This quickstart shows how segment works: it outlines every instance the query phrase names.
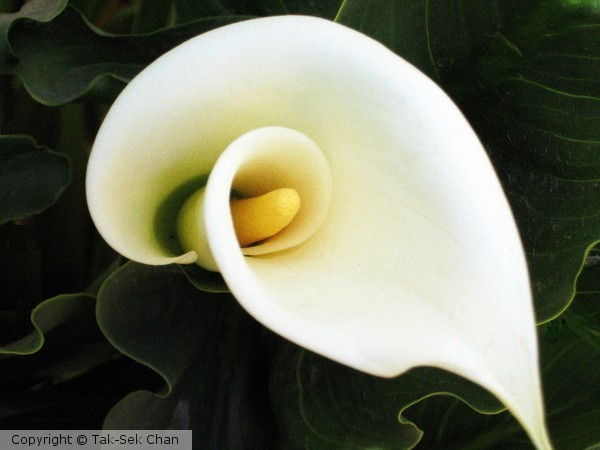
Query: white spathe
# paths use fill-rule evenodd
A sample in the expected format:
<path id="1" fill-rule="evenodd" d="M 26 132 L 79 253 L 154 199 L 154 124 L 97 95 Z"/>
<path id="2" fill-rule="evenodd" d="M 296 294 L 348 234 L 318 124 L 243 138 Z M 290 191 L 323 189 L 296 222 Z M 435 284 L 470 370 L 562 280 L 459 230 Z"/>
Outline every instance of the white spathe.
<path id="1" fill-rule="evenodd" d="M 538 448 L 552 448 L 546 432 L 538 366 L 536 331 L 526 264 L 515 223 L 492 166 L 472 129 L 445 93 L 419 71 L 372 39 L 329 21 L 299 15 L 250 20 L 205 33 L 168 52 L 138 75 L 116 100 L 100 130 L 90 158 L 87 182 L 88 206 L 99 231 L 110 245 L 127 257 L 145 264 L 191 263 L 197 261 L 202 245 L 210 247 L 209 263 L 222 274 L 235 297 L 259 322 L 298 344 L 363 372 L 391 377 L 419 365 L 438 366 L 477 382 L 495 394 L 517 416 Z M 229 207 L 229 191 L 239 183 L 250 189 L 252 178 L 260 179 L 261 165 L 269 159 L 254 142 L 256 137 L 287 142 L 293 134 L 314 143 L 316 166 L 313 197 L 302 199 L 302 207 L 311 217 L 305 237 L 270 253 L 247 256 L 237 245 Z M 207 242 L 176 255 L 157 234 L 157 210 L 180 186 L 210 173 L 197 218 Z M 281 154 L 284 178 L 308 187 L 297 177 L 294 152 Z M 274 180 L 272 167 L 265 163 L 264 178 Z M 317 205 L 314 194 L 320 192 L 325 197 Z M 249 166 L 254 176 L 242 175 Z"/>

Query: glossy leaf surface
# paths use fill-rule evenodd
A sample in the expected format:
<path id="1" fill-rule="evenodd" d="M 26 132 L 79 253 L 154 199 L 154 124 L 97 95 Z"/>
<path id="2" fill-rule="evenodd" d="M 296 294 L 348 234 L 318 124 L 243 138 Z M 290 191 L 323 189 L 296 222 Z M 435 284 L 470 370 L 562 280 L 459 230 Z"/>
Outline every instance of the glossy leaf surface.
<path id="1" fill-rule="evenodd" d="M 6 136 L 0 136 L 0 224 L 32 214 L 38 213 L 54 203 L 68 183 L 70 178 L 69 161 L 63 156 L 37 146 L 31 138 L 24 136 Z"/>
<path id="2" fill-rule="evenodd" d="M 171 266 L 157 268 L 128 263 L 105 282 L 99 294 L 97 315 L 100 327 L 111 342 L 124 353 L 151 367 L 163 376 L 167 385 L 166 391 L 159 394 L 135 391 L 114 407 L 104 423 L 107 429 L 191 429 L 194 434 L 194 445 L 198 448 L 270 448 L 276 438 L 266 392 L 264 361 L 259 345 L 260 327 L 243 312 L 230 296 L 221 294 L 208 294 L 197 290 L 177 267 Z"/>
<path id="3" fill-rule="evenodd" d="M 8 62 L 0 67 L 1 72 L 19 76 L 32 96 L 41 103 L 55 105 L 71 102 L 86 94 L 110 99 L 145 66 L 169 49 L 189 38 L 203 32 L 242 19 L 237 16 L 207 18 L 147 35 L 111 35 L 101 31 L 83 19 L 79 13 L 71 8 L 66 8 L 50 22 L 24 22 L 16 20 L 4 30 L 7 44 L 2 50 Z"/>

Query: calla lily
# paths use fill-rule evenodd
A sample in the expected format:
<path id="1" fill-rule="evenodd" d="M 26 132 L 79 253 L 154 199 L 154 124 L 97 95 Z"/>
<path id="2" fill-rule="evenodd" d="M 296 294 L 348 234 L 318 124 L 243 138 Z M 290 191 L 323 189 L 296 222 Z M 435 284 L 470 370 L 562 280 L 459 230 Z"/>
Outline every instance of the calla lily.
<path id="1" fill-rule="evenodd" d="M 165 54 L 136 77 L 114 103 L 99 132 L 89 162 L 87 181 L 88 204 L 95 224 L 106 241 L 124 256 L 145 264 L 194 263 L 221 273 L 234 296 L 258 321 L 291 341 L 346 365 L 374 375 L 392 377 L 418 365 L 439 366 L 482 385 L 498 397 L 520 421 L 538 448 L 552 448 L 546 433 L 538 367 L 536 333 L 526 263 L 513 217 L 491 164 L 472 129 L 449 98 L 422 73 L 372 39 L 337 24 L 317 18 L 287 16 L 252 20 L 220 28 L 196 37 Z M 300 202 L 279 227 L 240 249 L 237 227 L 262 228 L 261 217 L 279 213 L 278 200 L 261 199 L 253 217 L 232 214 L 232 195 L 253 198 L 282 189 L 296 192 Z"/>

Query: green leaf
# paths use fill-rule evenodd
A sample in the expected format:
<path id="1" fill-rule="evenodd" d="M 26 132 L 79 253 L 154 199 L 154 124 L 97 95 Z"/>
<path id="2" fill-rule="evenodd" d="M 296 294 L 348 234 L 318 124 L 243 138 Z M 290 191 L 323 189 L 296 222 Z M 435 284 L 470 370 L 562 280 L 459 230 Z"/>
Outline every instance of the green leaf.
<path id="1" fill-rule="evenodd" d="M 34 384 L 22 378 L 15 379 L 13 383 L 2 387 L 2 408 L 0 412 L 0 420 L 4 429 L 20 430 L 25 429 L 58 430 L 71 429 L 80 430 L 97 430 L 101 428 L 103 419 L 110 408 L 124 395 L 134 389 L 149 388 L 156 385 L 156 375 L 149 369 L 124 358 L 119 358 L 104 364 L 78 377 L 56 383 L 50 378 L 37 379 Z M 44 368 L 44 361 L 38 361 L 37 369 Z M 11 372 L 15 366 L 3 368 L 7 372 Z M 22 359 L 28 362 L 36 357 L 32 356 Z M 36 366 L 31 364 L 31 371 L 35 372 Z"/>
<path id="2" fill-rule="evenodd" d="M 453 374 L 434 368 L 416 368 L 397 378 L 385 379 L 367 375 L 325 359 L 315 354 L 283 342 L 274 367 L 271 390 L 275 409 L 286 448 L 310 448 L 314 449 L 343 448 L 368 448 L 401 449 L 411 448 L 421 439 L 421 432 L 415 425 L 402 417 L 403 410 L 427 397 L 437 394 L 449 395 L 464 399 L 482 412 L 497 412 L 504 409 L 493 397 L 481 388 Z"/>
<path id="3" fill-rule="evenodd" d="M 600 13 L 600 0 L 562 0 L 562 2 L 566 7 L 579 8 L 585 9 L 591 12 L 596 13 Z"/>
<path id="4" fill-rule="evenodd" d="M 266 376 L 258 345 L 261 329 L 238 305 L 230 296 L 210 294 L 196 289 L 177 266 L 151 267 L 129 263 L 111 276 L 100 289 L 97 312 L 99 325 L 109 340 L 124 353 L 136 360 L 151 367 L 164 377 L 167 391 L 157 394 L 146 392 L 134 392 L 114 407 L 106 418 L 105 429 L 193 429 L 195 448 L 270 448 L 274 438 L 273 424 L 266 394 Z"/>
<path id="5" fill-rule="evenodd" d="M 69 163 L 65 157 L 37 146 L 31 137 L 14 135 L 12 136 L 0 136 L 0 224 L 32 214 L 38 213 L 53 204 L 57 199 L 68 183 L 70 178 Z"/>
<path id="6" fill-rule="evenodd" d="M 54 329 L 71 317 L 75 317 L 75 323 L 86 314 L 86 308 L 89 309 L 93 297 L 82 295 L 66 295 L 47 300 L 36 307 L 31 314 L 31 320 L 36 330 L 18 341 L 4 345 L 0 350 L 1 354 L 15 354 L 22 355 L 35 353 L 42 347 L 44 340 L 44 334 Z M 94 308 L 93 303 L 91 308 Z"/>
<path id="7" fill-rule="evenodd" d="M 550 323 L 548 327 L 541 332 L 541 358 L 549 425 L 556 448 L 568 450 L 586 448 L 593 445 L 600 445 L 600 423 L 596 418 L 600 416 L 600 349 L 597 345 L 599 336 L 583 331 L 579 323 L 594 320 L 597 328 L 597 306 L 600 296 L 595 296 L 595 319 L 575 312 L 580 307 L 570 309 L 571 313 L 557 320 L 557 324 Z M 574 302 L 574 306 L 583 301 L 578 295 Z"/>
<path id="8" fill-rule="evenodd" d="M 201 2 L 194 0 L 171 0 L 178 23 L 202 17 L 222 15 L 243 15 L 266 16 L 292 14 L 311 15 L 333 19 L 343 0 L 322 0 L 318 2 L 303 0 L 208 0 Z"/>
<path id="9" fill-rule="evenodd" d="M 8 40 L 15 59 L 8 72 L 19 76 L 32 97 L 44 104 L 57 105 L 73 101 L 86 94 L 111 98 L 132 78 L 142 69 L 159 56 L 185 40 L 204 32 L 242 19 L 238 16 L 207 18 L 147 35 L 109 35 L 88 24 L 75 9 L 67 8 L 49 23 L 40 22 L 16 23 L 11 27 Z"/>
<path id="10" fill-rule="evenodd" d="M 206 270 L 194 264 L 180 266 L 183 272 L 191 283 L 199 290 L 215 293 L 229 293 L 229 289 L 226 284 L 220 273 L 212 272 Z"/>
<path id="11" fill-rule="evenodd" d="M 162 28 L 166 28 L 173 25 L 174 19 L 174 12 L 172 2 L 163 0 L 140 0 L 137 5 L 134 21 L 132 28 L 135 33 L 149 33 L 158 30 Z M 195 2 L 199 4 L 203 4 L 206 2 Z"/>
<path id="12" fill-rule="evenodd" d="M 31 314 L 31 322 L 36 329 L 27 336 L 0 349 L 0 387 L 3 399 L 0 414 L 0 422 L 9 429 L 61 429 L 75 427 L 83 429 L 98 429 L 107 410 L 127 391 L 149 385 L 148 376 L 143 367 L 127 367 L 124 361 L 117 360 L 118 353 L 106 340 L 96 325 L 95 314 L 95 297 L 83 294 L 59 296 L 45 301 L 35 308 Z"/>
<path id="13" fill-rule="evenodd" d="M 475 0 L 374 0 L 366 2 L 359 0 L 345 0 L 337 16 L 336 21 L 360 31 L 376 39 L 436 80 L 443 80 L 445 75 L 470 63 L 469 59 L 483 48 L 490 36 L 505 23 L 510 23 L 531 7 L 524 7 L 519 0 L 508 0 L 501 2 L 483 2 Z"/>
<path id="14" fill-rule="evenodd" d="M 529 262 L 538 321 L 545 321 L 556 316 L 566 308 L 574 295 L 574 283 L 588 251 L 600 238 L 600 96 L 600 17 L 556 15 L 555 10 L 549 10 L 545 22 L 530 29 L 524 24 L 491 45 L 490 50 L 481 57 L 481 65 L 465 78 L 477 77 L 480 81 L 479 89 L 463 97 L 461 106 L 490 152 L 492 159 L 503 182 L 519 226 Z"/>
<path id="15" fill-rule="evenodd" d="M 263 16 L 289 14 L 296 14 L 313 15 L 333 19 L 341 3 L 341 0 L 327 0 L 318 2 L 298 0 L 264 0 L 260 1 L 236 0 L 173 0 L 169 1 L 157 0 L 143 0 L 138 3 L 133 29 L 137 32 L 147 32 L 208 17 L 229 16 L 239 15 L 244 16 Z"/>
<path id="16" fill-rule="evenodd" d="M 600 351 L 600 309 L 598 308 L 600 304 L 600 268 L 596 266 L 583 271 L 578 281 L 577 288 L 577 297 L 564 316 L 572 329 Z"/>
<path id="17" fill-rule="evenodd" d="M 68 4 L 68 0 L 33 0 L 25 2 L 19 11 L 11 13 L 0 13 L 0 72 L 7 72 L 12 65 L 12 58 L 13 56 L 8 39 L 8 35 L 12 26 L 23 21 L 32 20 L 40 22 L 49 22 L 61 12 Z"/>
<path id="18" fill-rule="evenodd" d="M 40 379 L 51 377 L 55 382 L 75 377 L 108 360 L 114 358 L 116 352 L 105 340 L 96 325 L 95 316 L 95 298 L 85 294 L 60 295 L 47 300 L 33 309 L 30 317 L 35 330 L 15 342 L 5 344 L 0 349 L 0 386 L 19 381 L 24 382 L 27 378 L 32 383 L 38 383 Z M 11 358 L 15 355 L 32 355 L 25 358 Z"/>

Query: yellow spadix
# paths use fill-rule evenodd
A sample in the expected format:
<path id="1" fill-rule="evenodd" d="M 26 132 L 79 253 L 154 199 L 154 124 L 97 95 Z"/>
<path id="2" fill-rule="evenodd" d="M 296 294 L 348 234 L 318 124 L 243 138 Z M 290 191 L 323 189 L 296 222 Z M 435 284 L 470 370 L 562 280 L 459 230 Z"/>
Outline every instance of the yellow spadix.
<path id="1" fill-rule="evenodd" d="M 300 209 L 301 203 L 300 197 L 295 189 L 288 188 L 280 188 L 256 197 L 232 200 L 230 205 L 234 228 L 240 246 L 245 247 L 253 244 L 275 235 L 290 224 Z"/>

